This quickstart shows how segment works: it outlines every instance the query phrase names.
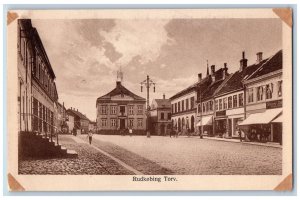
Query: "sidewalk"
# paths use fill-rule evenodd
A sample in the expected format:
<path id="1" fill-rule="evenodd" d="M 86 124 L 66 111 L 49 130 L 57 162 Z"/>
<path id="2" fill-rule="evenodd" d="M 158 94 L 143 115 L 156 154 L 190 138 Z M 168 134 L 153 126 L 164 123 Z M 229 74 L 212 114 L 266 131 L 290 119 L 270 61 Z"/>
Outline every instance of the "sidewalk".
<path id="1" fill-rule="evenodd" d="M 216 140 L 229 142 L 240 143 L 248 144 L 253 145 L 265 146 L 269 147 L 282 148 L 282 147 L 283 146 L 278 143 L 271 142 L 263 143 L 246 141 L 240 142 L 240 140 L 235 138 L 225 138 L 211 137 L 203 136 L 203 139 Z"/>

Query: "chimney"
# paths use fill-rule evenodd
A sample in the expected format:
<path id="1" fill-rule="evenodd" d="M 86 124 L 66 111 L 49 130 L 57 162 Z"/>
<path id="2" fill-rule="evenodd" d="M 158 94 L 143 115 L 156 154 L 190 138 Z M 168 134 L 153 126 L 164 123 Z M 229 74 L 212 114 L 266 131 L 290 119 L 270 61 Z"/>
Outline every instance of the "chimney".
<path id="1" fill-rule="evenodd" d="M 202 79 L 202 73 L 199 73 L 198 76 L 198 81 L 199 83 Z"/>
<path id="2" fill-rule="evenodd" d="M 228 69 L 227 67 L 227 63 L 224 63 L 223 74 L 222 80 L 223 79 L 224 80 L 226 78 Z"/>
<path id="3" fill-rule="evenodd" d="M 215 65 L 211 65 L 211 74 L 212 82 L 216 81 L 215 80 Z"/>
<path id="4" fill-rule="evenodd" d="M 247 61 L 248 61 L 245 57 L 245 53 L 243 50 L 242 55 L 242 59 L 240 61 L 240 72 L 244 70 L 247 66 Z"/>
<path id="5" fill-rule="evenodd" d="M 163 99 L 165 99 L 165 94 L 163 94 Z"/>
<path id="6" fill-rule="evenodd" d="M 263 60 L 263 52 L 259 52 L 255 55 L 257 55 L 257 59 L 256 62 L 259 63 Z"/>
<path id="7" fill-rule="evenodd" d="M 117 81 L 116 84 L 117 88 L 118 87 L 121 85 L 121 81 Z"/>

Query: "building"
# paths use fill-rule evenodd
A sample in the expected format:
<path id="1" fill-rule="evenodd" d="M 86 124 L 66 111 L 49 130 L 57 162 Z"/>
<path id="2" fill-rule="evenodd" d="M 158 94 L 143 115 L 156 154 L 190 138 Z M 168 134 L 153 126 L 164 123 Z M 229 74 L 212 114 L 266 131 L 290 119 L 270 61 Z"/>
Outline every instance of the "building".
<path id="1" fill-rule="evenodd" d="M 90 121 L 89 124 L 89 130 L 96 131 L 97 125 L 96 127 L 96 122 Z"/>
<path id="2" fill-rule="evenodd" d="M 71 112 L 66 111 L 67 116 L 67 120 L 68 119 L 66 123 L 67 123 L 68 129 L 68 133 L 70 134 L 74 134 L 78 132 L 74 129 L 75 125 L 74 114 Z"/>
<path id="3" fill-rule="evenodd" d="M 199 88 L 205 88 L 210 84 L 211 80 L 208 75 L 203 79 L 202 80 L 202 75 L 200 72 L 198 75 L 198 81 L 190 86 L 172 96 L 170 99 L 171 103 L 171 113 L 172 111 L 171 118 L 174 129 L 182 134 L 186 134 L 189 129 L 191 133 L 197 133 L 196 127 L 197 119 L 196 120 L 197 113 L 197 109 L 196 100 L 199 99 Z"/>
<path id="4" fill-rule="evenodd" d="M 89 125 L 90 121 L 86 116 L 76 109 L 71 107 L 71 108 L 67 110 L 67 114 L 69 119 L 68 126 L 69 124 L 69 131 L 76 135 L 77 134 L 86 134 L 89 130 Z M 73 130 L 72 128 L 73 126 Z"/>
<path id="5" fill-rule="evenodd" d="M 282 95 L 283 86 L 282 75 L 282 50 L 281 50 L 271 57 L 262 65 L 254 72 L 243 80 L 243 84 L 245 85 L 246 95 L 246 105 L 245 109 L 246 113 L 246 119 L 240 124 L 247 134 L 246 135 L 248 140 L 266 140 L 280 143 L 281 145 L 282 139 L 282 121 L 281 117 L 282 113 L 282 106 L 283 102 Z"/>
<path id="6" fill-rule="evenodd" d="M 32 28 L 31 20 L 27 19 L 20 19 L 18 22 L 18 65 L 19 87 L 18 99 L 19 103 L 19 131 L 33 131 L 47 135 L 54 132 L 55 127 L 54 120 L 54 104 L 58 99 L 55 82 L 55 75 L 41 40 L 37 31 L 33 26 Z"/>
<path id="7" fill-rule="evenodd" d="M 54 120 L 56 129 L 58 133 L 63 133 L 65 134 L 69 132 L 69 130 L 67 122 L 68 118 L 67 117 L 66 108 L 61 103 L 57 102 L 54 105 L 54 111 L 55 109 L 54 116 Z"/>
<path id="8" fill-rule="evenodd" d="M 106 94 L 98 98 L 96 102 L 97 114 L 97 132 L 101 134 L 118 134 L 126 129 L 131 128 L 133 129 L 133 134 L 145 134 L 146 128 L 146 100 L 130 91 L 122 85 L 122 80 L 117 78 L 116 86 L 113 90 Z"/>
<path id="9" fill-rule="evenodd" d="M 150 108 L 151 124 L 151 130 L 152 134 L 157 135 L 162 135 L 164 136 L 170 133 L 172 125 L 171 118 L 171 103 L 169 99 L 165 99 L 165 95 L 163 95 L 163 99 L 154 99 L 151 104 Z"/>
<path id="10" fill-rule="evenodd" d="M 245 53 L 243 52 L 239 70 L 235 72 L 215 95 L 215 114 L 216 134 L 220 136 L 230 138 L 235 137 L 239 137 L 237 126 L 240 123 L 245 119 L 245 111 L 244 107 L 245 105 L 244 98 L 245 100 L 244 86 L 242 81 L 254 72 L 265 63 L 266 63 L 267 59 L 262 60 L 262 52 L 257 53 L 257 62 L 249 66 L 247 64 L 247 60 L 245 57 Z"/>
<path id="11" fill-rule="evenodd" d="M 198 117 L 197 127 L 199 127 L 199 132 L 205 135 L 213 136 L 216 135 L 215 116 L 215 108 L 216 104 L 215 99 L 215 95 L 222 87 L 229 77 L 227 65 L 225 62 L 224 67 L 225 68 L 220 68 L 220 69 L 216 71 L 215 69 L 215 65 L 211 65 L 211 74 L 209 75 L 210 83 L 206 87 L 198 88 L 199 98 L 197 102 L 197 119 Z"/>

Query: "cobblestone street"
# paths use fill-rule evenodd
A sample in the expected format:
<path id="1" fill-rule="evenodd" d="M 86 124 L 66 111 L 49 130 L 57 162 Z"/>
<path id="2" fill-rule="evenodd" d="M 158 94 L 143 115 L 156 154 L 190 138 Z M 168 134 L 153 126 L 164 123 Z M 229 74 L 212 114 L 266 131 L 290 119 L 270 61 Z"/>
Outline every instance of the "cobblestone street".
<path id="1" fill-rule="evenodd" d="M 149 139 L 144 136 L 122 136 L 94 135 L 92 145 L 90 146 L 85 135 L 76 136 L 60 136 L 60 143 L 67 148 L 77 151 L 78 155 L 78 159 L 50 159 L 36 160 L 32 159 L 22 160 L 19 163 L 19 174 L 26 174 L 91 174 L 105 175 L 109 174 L 122 175 L 129 175 L 134 173 L 114 160 L 100 152 L 100 149 L 143 174 L 167 174 L 190 175 L 215 175 L 219 174 L 224 175 L 230 174 L 261 175 L 281 174 L 282 152 L 281 148 L 268 147 L 255 145 L 251 145 L 244 143 L 236 143 L 203 139 L 202 140 L 196 137 L 184 137 L 174 138 L 153 136 Z"/>
<path id="2" fill-rule="evenodd" d="M 282 149 L 278 148 L 261 146 L 244 143 L 236 143 L 203 139 L 202 140 L 197 137 L 184 137 L 174 138 L 153 136 L 149 139 L 144 136 L 118 136 L 94 135 L 93 140 L 93 144 L 121 160 L 129 165 L 146 174 L 169 174 L 200 175 L 235 174 L 256 175 L 260 174 L 269 175 L 282 173 Z M 160 168 L 164 171 L 159 172 Z"/>
<path id="3" fill-rule="evenodd" d="M 19 174 L 46 174 L 65 175 L 63 174 L 76 175 L 88 174 L 91 175 L 108 175 L 112 174 L 123 175 L 129 175 L 134 173 L 127 170 L 116 162 L 92 148 L 89 144 L 83 143 L 76 143 L 72 138 L 75 136 L 68 136 L 60 135 L 59 142 L 68 149 L 75 150 L 78 154 L 78 159 L 64 159 L 60 158 L 56 159 L 42 159 L 38 160 L 34 159 L 28 159 L 19 161 Z"/>

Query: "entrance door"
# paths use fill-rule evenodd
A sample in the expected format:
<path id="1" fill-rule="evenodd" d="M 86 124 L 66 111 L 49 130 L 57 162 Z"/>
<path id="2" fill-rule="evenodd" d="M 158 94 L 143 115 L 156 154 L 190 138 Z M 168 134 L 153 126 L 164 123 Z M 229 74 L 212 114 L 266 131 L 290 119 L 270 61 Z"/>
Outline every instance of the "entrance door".
<path id="1" fill-rule="evenodd" d="M 125 129 L 125 119 L 120 119 L 120 129 Z"/>
<path id="2" fill-rule="evenodd" d="M 228 119 L 228 126 L 227 124 L 228 128 L 228 136 L 231 137 L 232 137 L 232 119 Z"/>

